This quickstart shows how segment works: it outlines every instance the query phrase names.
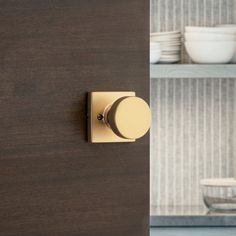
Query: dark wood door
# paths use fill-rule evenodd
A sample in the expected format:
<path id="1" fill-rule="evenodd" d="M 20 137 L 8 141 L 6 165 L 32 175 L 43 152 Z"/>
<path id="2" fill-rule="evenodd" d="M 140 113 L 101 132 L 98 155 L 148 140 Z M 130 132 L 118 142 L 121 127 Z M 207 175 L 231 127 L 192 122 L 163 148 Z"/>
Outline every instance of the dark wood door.
<path id="1" fill-rule="evenodd" d="M 86 137 L 86 94 L 90 91 L 135 91 L 137 95 L 148 101 L 149 95 L 148 36 L 149 32 L 149 0 L 0 0 L 0 236 L 60 236 L 64 235 L 99 236 L 148 236 L 149 202 L 149 140 L 148 135 L 134 143 L 98 144 L 88 144 Z"/>

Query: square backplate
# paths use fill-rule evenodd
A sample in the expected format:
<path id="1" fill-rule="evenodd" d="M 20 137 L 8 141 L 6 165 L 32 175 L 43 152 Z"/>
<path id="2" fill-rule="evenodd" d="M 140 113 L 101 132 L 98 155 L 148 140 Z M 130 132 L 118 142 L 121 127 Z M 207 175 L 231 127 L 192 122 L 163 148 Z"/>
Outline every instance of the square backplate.
<path id="1" fill-rule="evenodd" d="M 118 136 L 105 124 L 103 120 L 98 120 L 97 117 L 99 114 L 103 114 L 105 108 L 113 103 L 118 99 L 122 97 L 129 96 L 135 96 L 135 92 L 90 92 L 88 95 L 88 106 L 89 110 L 88 112 L 89 116 L 88 123 L 88 133 L 89 141 L 92 143 L 100 143 L 121 142 L 133 142 L 136 140 L 126 139 L 122 138 Z"/>

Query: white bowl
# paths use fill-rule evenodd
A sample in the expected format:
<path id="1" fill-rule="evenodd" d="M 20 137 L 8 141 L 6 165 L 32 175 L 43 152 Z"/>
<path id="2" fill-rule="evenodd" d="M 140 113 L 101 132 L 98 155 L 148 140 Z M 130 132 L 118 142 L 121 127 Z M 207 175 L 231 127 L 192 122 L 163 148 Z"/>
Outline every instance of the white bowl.
<path id="1" fill-rule="evenodd" d="M 236 24 L 225 24 L 223 25 L 219 25 L 216 27 L 220 27 L 231 28 L 236 29 Z M 236 49 L 233 57 L 233 58 L 231 62 L 234 63 L 236 63 Z"/>
<path id="2" fill-rule="evenodd" d="M 188 34 L 189 32 L 204 33 L 215 33 L 220 34 L 218 33 L 227 34 L 236 34 L 236 28 L 226 27 L 197 27 L 187 26 L 186 25 L 185 30 Z"/>
<path id="3" fill-rule="evenodd" d="M 220 179 L 205 179 L 201 180 L 202 191 L 203 195 L 203 200 L 206 206 L 207 207 L 212 211 L 229 212 L 236 211 L 236 179 L 234 178 L 222 178 Z"/>
<path id="4" fill-rule="evenodd" d="M 231 34 L 227 34 L 205 33 L 185 33 L 185 40 L 188 41 L 236 41 L 236 33 L 235 35 Z"/>
<path id="5" fill-rule="evenodd" d="M 236 28 L 236 24 L 219 24 L 221 25 L 217 25 L 217 27 L 225 27 L 232 28 Z"/>
<path id="6" fill-rule="evenodd" d="M 207 41 L 205 42 L 201 41 L 195 42 L 197 41 L 193 41 L 189 42 L 185 42 L 185 46 L 188 53 L 192 60 L 197 63 L 208 64 L 214 64 L 227 63 L 231 61 L 233 57 L 236 47 L 236 42 L 234 41 L 217 41 L 215 42 L 211 41 Z"/>
<path id="7" fill-rule="evenodd" d="M 155 64 L 155 63 L 159 62 L 161 55 L 161 50 L 150 50 L 150 62 L 151 64 Z"/>
<path id="8" fill-rule="evenodd" d="M 235 52 L 233 57 L 231 61 L 231 63 L 234 63 L 235 65 L 236 61 L 236 50 L 235 48 Z"/>
<path id="9" fill-rule="evenodd" d="M 157 49 L 161 49 L 161 44 L 158 42 L 150 42 L 150 50 L 152 50 L 155 49 L 153 50 Z"/>

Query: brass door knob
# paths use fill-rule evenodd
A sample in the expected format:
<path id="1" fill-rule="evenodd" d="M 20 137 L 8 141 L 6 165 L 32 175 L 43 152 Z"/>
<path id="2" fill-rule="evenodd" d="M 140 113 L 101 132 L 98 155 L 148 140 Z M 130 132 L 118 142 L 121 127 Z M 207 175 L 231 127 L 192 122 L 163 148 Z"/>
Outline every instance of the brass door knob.
<path id="1" fill-rule="evenodd" d="M 151 118 L 151 112 L 149 107 L 147 103 L 142 99 L 136 96 L 135 92 L 129 91 L 110 91 L 103 92 L 95 91 L 89 93 L 88 100 L 89 109 L 88 111 L 89 117 L 88 127 L 89 141 L 93 143 L 103 143 L 126 142 L 135 142 L 135 140 L 145 135 L 150 128 Z"/>
<path id="2" fill-rule="evenodd" d="M 109 107 L 105 113 L 105 120 L 108 125 L 116 135 L 122 138 L 129 139 L 137 139 L 145 135 L 150 128 L 151 120 L 151 112 L 149 107 L 147 103 L 142 99 L 138 97 L 132 96 L 128 96 L 126 97 L 122 97 L 117 100 Z"/>

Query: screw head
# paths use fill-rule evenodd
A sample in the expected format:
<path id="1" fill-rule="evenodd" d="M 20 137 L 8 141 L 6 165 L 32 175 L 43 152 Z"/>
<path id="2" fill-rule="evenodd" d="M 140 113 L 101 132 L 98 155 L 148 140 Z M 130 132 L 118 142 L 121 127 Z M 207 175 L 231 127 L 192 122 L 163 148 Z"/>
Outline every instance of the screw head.
<path id="1" fill-rule="evenodd" d="M 98 121 L 103 120 L 104 116 L 102 114 L 98 114 L 97 117 L 97 119 L 100 120 Z"/>

